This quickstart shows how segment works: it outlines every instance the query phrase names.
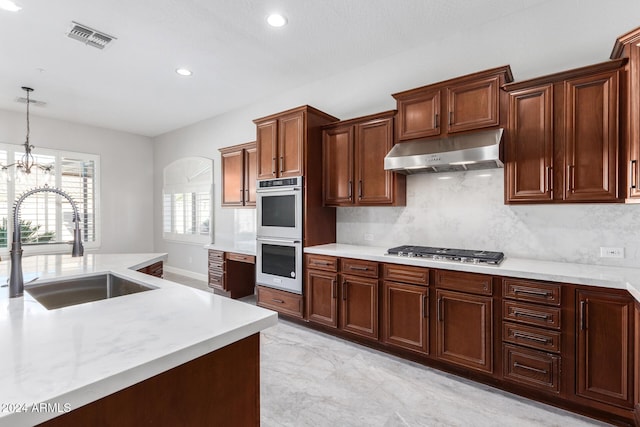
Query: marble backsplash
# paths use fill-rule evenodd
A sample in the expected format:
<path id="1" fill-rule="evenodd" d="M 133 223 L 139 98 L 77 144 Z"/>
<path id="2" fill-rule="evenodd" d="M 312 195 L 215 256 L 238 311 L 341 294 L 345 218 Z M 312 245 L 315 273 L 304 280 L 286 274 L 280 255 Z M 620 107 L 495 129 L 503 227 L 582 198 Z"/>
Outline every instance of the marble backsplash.
<path id="1" fill-rule="evenodd" d="M 640 268 L 640 205 L 604 204 L 532 205 L 504 205 L 504 169 L 438 174 L 415 174 L 407 177 L 407 207 L 337 208 L 337 242 L 352 244 L 388 247 L 407 244 L 502 251 L 508 257 L 634 267 Z M 625 251 L 624 259 L 600 258 L 600 247 L 622 247 Z"/>

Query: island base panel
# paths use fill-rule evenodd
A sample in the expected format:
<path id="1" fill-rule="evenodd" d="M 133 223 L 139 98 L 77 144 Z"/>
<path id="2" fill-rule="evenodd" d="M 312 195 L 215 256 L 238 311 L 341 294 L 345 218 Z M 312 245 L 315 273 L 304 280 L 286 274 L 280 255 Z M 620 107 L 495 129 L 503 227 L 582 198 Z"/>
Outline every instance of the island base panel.
<path id="1" fill-rule="evenodd" d="M 198 425 L 210 425 L 259 426 L 260 422 L 259 351 L 259 333 L 246 338 L 105 397 L 50 420 L 40 425 L 49 427 L 56 426 L 130 426 L 153 425 L 157 426 Z"/>

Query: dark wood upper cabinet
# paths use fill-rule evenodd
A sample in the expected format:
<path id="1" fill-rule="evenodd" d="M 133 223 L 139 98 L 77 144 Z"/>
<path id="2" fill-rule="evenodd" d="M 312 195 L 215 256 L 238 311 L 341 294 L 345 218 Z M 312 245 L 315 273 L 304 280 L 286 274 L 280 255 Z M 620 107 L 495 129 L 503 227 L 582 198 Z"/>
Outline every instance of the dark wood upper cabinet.
<path id="1" fill-rule="evenodd" d="M 640 27 L 619 37 L 616 41 L 611 55 L 611 59 L 627 58 L 629 62 L 625 65 L 621 80 L 621 94 L 622 98 L 621 107 L 621 135 L 626 144 L 623 148 L 621 171 L 622 181 L 625 189 L 624 194 L 628 202 L 640 202 Z"/>
<path id="2" fill-rule="evenodd" d="M 633 387 L 634 381 L 633 342 L 634 300 L 627 295 L 613 295 L 609 292 L 588 291 L 579 289 L 577 292 L 576 305 L 577 318 L 576 323 L 577 332 L 576 367 L 577 379 L 576 394 L 584 398 L 628 408 L 633 406 Z"/>
<path id="3" fill-rule="evenodd" d="M 396 136 L 397 142 L 440 136 L 479 129 L 504 126 L 506 117 L 505 97 L 500 89 L 501 85 L 514 81 L 509 66 L 504 66 L 401 92 L 393 95 L 397 102 L 398 115 Z"/>
<path id="4" fill-rule="evenodd" d="M 267 120 L 257 124 L 257 178 L 262 179 L 277 178 L 277 165 L 276 161 L 277 153 L 277 135 L 278 125 L 277 120 Z"/>
<path id="5" fill-rule="evenodd" d="M 220 149 L 221 155 L 222 186 L 221 203 L 222 207 L 240 207 L 244 206 L 251 207 L 255 207 L 256 171 L 256 143 L 253 142 Z"/>
<path id="6" fill-rule="evenodd" d="M 618 197 L 617 177 L 618 168 L 618 70 L 568 80 L 564 84 L 565 106 L 565 161 L 566 173 L 564 191 L 564 199 L 568 201 L 615 201 Z"/>
<path id="7" fill-rule="evenodd" d="M 447 113 L 448 127 L 448 133 L 453 133 L 482 128 L 496 126 L 500 124 L 500 101 L 499 103 L 501 80 L 499 74 L 491 77 L 458 84 L 453 84 L 447 87 L 447 91 L 448 109 Z"/>
<path id="8" fill-rule="evenodd" d="M 553 84 L 547 84 L 531 88 L 513 91 L 509 93 L 509 109 L 508 134 L 506 140 L 506 187 L 507 201 L 551 201 L 553 197 L 553 181 L 552 177 L 553 161 Z"/>
<path id="9" fill-rule="evenodd" d="M 619 187 L 619 131 L 619 73 L 626 60 L 618 60 L 594 65 L 504 86 L 509 94 L 509 117 L 505 148 L 505 203 L 594 202 L 622 202 Z"/>
<path id="10" fill-rule="evenodd" d="M 325 130 L 323 134 L 323 178 L 324 204 L 332 206 L 338 206 L 353 203 L 354 160 L 353 161 L 354 141 L 354 130 L 353 126 L 345 125 L 347 126 L 339 126 Z"/>
<path id="11" fill-rule="evenodd" d="M 325 127 L 323 133 L 323 185 L 324 203 L 328 206 L 351 206 L 355 205 L 382 206 L 397 206 L 406 204 L 406 176 L 384 170 L 384 158 L 393 145 L 394 111 L 383 113 L 335 123 Z"/>
<path id="12" fill-rule="evenodd" d="M 257 179 L 266 179 L 282 177 L 303 176 L 307 174 L 308 163 L 317 161 L 317 158 L 310 156 L 313 146 L 317 145 L 319 153 L 321 144 L 319 140 L 320 132 L 319 126 L 339 120 L 310 106 L 303 106 L 262 118 L 253 120 L 257 127 L 257 156 L 258 162 Z"/>
<path id="13" fill-rule="evenodd" d="M 430 91 L 419 92 L 397 98 L 398 111 L 402 113 L 398 115 L 398 140 L 401 141 L 440 135 L 442 129 L 440 124 L 441 118 L 441 89 L 435 89 Z"/>

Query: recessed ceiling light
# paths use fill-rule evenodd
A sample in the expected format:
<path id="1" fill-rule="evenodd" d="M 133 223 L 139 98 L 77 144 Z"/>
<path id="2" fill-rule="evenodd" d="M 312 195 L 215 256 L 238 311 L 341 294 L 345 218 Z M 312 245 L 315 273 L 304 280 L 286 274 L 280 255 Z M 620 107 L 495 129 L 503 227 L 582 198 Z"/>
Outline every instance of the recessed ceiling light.
<path id="1" fill-rule="evenodd" d="M 185 68 L 178 68 L 177 70 L 176 68 L 176 73 L 182 76 L 190 76 L 193 74 L 192 71 L 189 70 Z"/>
<path id="2" fill-rule="evenodd" d="M 267 23 L 273 27 L 281 27 L 287 24 L 287 20 L 283 15 L 277 14 L 272 14 L 267 17 Z"/>
<path id="3" fill-rule="evenodd" d="M 16 5 L 13 1 L 9 0 L 0 0 L 0 9 L 6 10 L 9 11 L 16 12 L 22 9 L 22 8 Z"/>

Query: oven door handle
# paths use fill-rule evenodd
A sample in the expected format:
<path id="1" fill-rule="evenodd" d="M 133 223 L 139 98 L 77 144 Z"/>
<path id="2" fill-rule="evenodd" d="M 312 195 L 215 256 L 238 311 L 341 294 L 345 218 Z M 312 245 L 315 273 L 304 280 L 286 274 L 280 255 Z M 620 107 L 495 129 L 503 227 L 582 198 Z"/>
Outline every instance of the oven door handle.
<path id="1" fill-rule="evenodd" d="M 274 188 L 262 188 L 256 189 L 256 192 L 260 194 L 261 193 L 271 193 L 280 192 L 286 195 L 290 193 L 290 191 L 300 191 L 302 187 L 276 187 Z"/>
<path id="2" fill-rule="evenodd" d="M 302 242 L 299 240 L 290 239 L 274 238 L 266 238 L 258 237 L 256 240 L 260 242 L 268 242 L 283 243 L 298 244 Z"/>

